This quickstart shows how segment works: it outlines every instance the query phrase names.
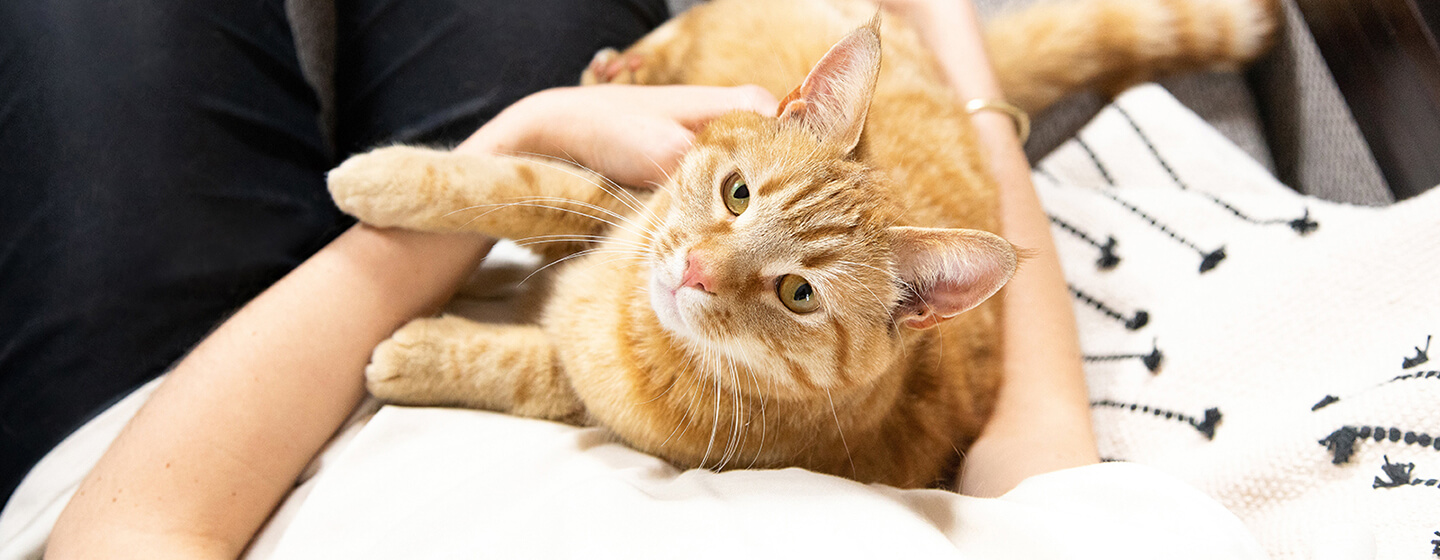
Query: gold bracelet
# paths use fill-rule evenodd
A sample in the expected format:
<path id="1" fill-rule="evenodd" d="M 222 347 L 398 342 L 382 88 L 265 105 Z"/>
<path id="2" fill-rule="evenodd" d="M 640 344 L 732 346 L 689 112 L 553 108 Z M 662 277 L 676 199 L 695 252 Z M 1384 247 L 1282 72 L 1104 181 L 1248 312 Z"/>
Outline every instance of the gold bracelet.
<path id="1" fill-rule="evenodd" d="M 976 98 L 966 102 L 964 107 L 967 113 L 973 115 L 979 111 L 990 110 L 1002 113 L 1011 117 L 1015 124 L 1018 138 L 1022 146 L 1027 140 L 1030 133 L 1030 119 L 1026 112 L 1007 102 L 997 99 Z"/>

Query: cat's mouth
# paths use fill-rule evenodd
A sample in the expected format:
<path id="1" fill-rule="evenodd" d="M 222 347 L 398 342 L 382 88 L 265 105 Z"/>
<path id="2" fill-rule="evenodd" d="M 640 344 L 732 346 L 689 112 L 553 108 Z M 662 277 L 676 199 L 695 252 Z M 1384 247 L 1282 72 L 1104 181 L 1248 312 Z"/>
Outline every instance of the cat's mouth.
<path id="1" fill-rule="evenodd" d="M 677 286 L 663 281 L 660 274 L 652 274 L 650 281 L 650 295 L 651 305 L 661 325 L 673 333 L 689 338 L 694 338 L 697 334 L 682 310 L 681 295 Z"/>

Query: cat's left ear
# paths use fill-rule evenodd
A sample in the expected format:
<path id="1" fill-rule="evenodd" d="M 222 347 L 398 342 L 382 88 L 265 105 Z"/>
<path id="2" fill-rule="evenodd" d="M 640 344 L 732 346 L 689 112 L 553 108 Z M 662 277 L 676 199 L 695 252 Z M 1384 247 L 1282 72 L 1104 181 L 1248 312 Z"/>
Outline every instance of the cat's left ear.
<path id="1" fill-rule="evenodd" d="M 823 139 L 838 142 L 848 154 L 858 144 L 874 90 L 880 66 L 880 15 L 878 11 L 868 25 L 854 30 L 834 45 L 812 69 L 800 86 L 779 103 L 779 120 L 797 122 L 807 127 Z"/>
<path id="2" fill-rule="evenodd" d="M 897 323 L 919 329 L 928 328 L 975 307 L 998 291 L 1012 277 L 1017 265 L 1017 253 L 1010 243 L 991 233 L 975 230 L 939 228 L 891 227 L 892 240 L 891 244 L 896 271 L 911 293 L 894 311 L 893 316 Z"/>

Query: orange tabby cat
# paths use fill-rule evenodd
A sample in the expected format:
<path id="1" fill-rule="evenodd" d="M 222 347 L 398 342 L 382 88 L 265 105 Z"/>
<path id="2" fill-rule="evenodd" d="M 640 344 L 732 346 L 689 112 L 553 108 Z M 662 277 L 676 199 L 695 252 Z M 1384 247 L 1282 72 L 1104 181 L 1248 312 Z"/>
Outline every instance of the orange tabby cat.
<path id="1" fill-rule="evenodd" d="M 377 348 L 367 373 L 370 391 L 388 402 L 419 405 L 459 405 L 607 427 L 625 443 L 688 468 L 795 467 L 911 488 L 946 482 L 987 418 L 999 380 L 998 304 L 986 302 L 1016 270 L 1015 250 L 996 235 L 995 188 L 984 170 L 967 117 L 916 35 L 892 20 L 845 32 L 877 13 L 873 5 L 857 1 L 714 0 L 665 24 L 624 53 L 602 52 L 584 80 L 721 85 L 757 83 L 779 95 L 798 85 L 775 117 L 739 111 L 717 119 L 701 132 L 669 185 L 651 194 L 626 192 L 581 169 L 529 158 L 464 155 L 413 147 L 386 147 L 351 159 L 330 174 L 330 190 L 342 209 L 374 225 L 437 231 L 467 230 L 512 239 L 546 241 L 551 259 L 582 251 L 558 272 L 538 325 L 483 324 L 452 316 L 415 320 Z M 1013 101 L 1033 111 L 1082 86 L 1114 90 L 1164 71 L 1234 66 L 1261 53 L 1272 31 L 1276 6 L 1271 0 L 1183 1 L 1098 1 L 1038 7 L 989 26 L 988 37 L 1001 82 Z"/>

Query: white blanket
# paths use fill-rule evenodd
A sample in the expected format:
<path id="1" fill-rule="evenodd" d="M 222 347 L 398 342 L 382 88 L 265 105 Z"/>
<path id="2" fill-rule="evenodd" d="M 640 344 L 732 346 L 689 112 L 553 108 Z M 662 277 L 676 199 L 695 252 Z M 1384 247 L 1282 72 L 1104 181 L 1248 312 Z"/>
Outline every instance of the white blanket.
<path id="1" fill-rule="evenodd" d="M 1073 139 L 1036 167 L 1035 182 L 1056 225 L 1054 230 L 1075 299 L 1102 456 L 1158 467 L 1195 485 L 1239 515 L 1275 558 L 1432 558 L 1440 552 L 1440 410 L 1440 342 L 1433 361 L 1426 354 L 1431 335 L 1440 335 L 1440 188 L 1387 208 L 1352 207 L 1299 196 L 1276 181 L 1157 86 L 1145 86 L 1125 94 Z M 1107 270 L 1099 263 L 1112 236 L 1117 264 Z"/>
<path id="2" fill-rule="evenodd" d="M 1238 515 L 1270 554 L 1281 558 L 1428 558 L 1440 520 L 1440 452 L 1435 365 L 1414 348 L 1440 329 L 1440 190 L 1386 209 L 1348 207 L 1300 197 L 1282 186 L 1157 86 L 1130 91 L 1071 142 L 1039 165 L 1035 179 L 1049 213 L 1075 296 L 1102 455 L 1124 461 L 1034 477 L 1001 499 L 981 500 L 937 491 L 902 491 L 794 470 L 726 473 L 686 472 L 604 440 L 601 432 L 474 411 L 387 408 L 338 439 L 251 549 L 254 557 L 710 557 L 714 556 L 1240 558 L 1262 554 L 1234 516 L 1164 473 L 1186 480 Z M 28 477 L 0 518 L 0 559 L 26 557 L 37 551 L 65 498 L 129 413 L 104 415 L 60 446 Z"/>

